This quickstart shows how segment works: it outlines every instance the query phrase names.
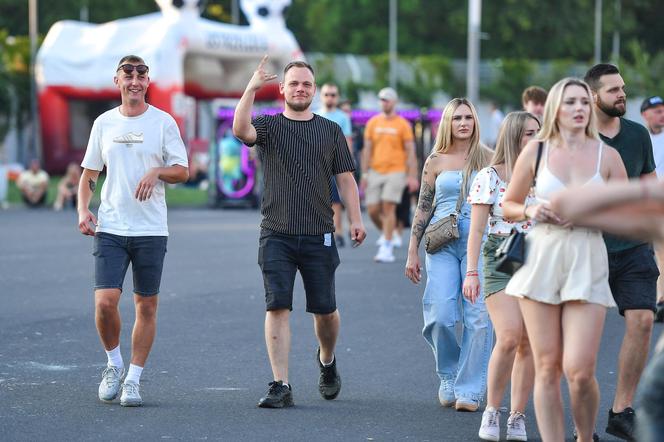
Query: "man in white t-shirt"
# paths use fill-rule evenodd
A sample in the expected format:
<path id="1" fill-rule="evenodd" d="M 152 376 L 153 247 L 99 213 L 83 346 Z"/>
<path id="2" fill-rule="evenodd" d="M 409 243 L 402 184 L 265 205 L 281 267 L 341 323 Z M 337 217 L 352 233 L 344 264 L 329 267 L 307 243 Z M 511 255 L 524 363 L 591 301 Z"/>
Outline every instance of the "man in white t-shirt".
<path id="1" fill-rule="evenodd" d="M 97 329 L 106 351 L 108 362 L 98 389 L 99 400 L 109 402 L 116 398 L 122 386 L 121 406 L 139 406 L 143 404 L 139 392 L 140 376 L 154 340 L 159 289 L 168 235 L 164 182 L 173 183 L 185 182 L 188 178 L 188 162 L 185 148 L 175 121 L 170 115 L 146 103 L 145 96 L 150 82 L 148 67 L 140 56 L 130 55 L 120 59 L 114 81 L 121 94 L 121 105 L 102 114 L 94 122 L 84 159 L 81 165 L 84 169 L 78 190 L 78 226 L 81 234 L 94 236 L 93 254 L 95 258 L 95 317 Z M 128 263 L 132 264 L 136 317 L 132 335 L 131 362 L 123 383 L 124 365 L 119 344 L 121 321 L 118 307 Z M 99 175 L 106 166 L 106 179 L 101 190 L 101 203 L 97 217 L 88 209 Z"/>
<path id="2" fill-rule="evenodd" d="M 657 176 L 660 180 L 664 179 L 664 100 L 659 96 L 652 96 L 643 101 L 641 108 L 641 114 L 646 123 L 650 136 L 652 144 Z M 657 322 L 664 322 L 664 275 L 664 244 L 655 244 L 656 255 L 660 274 L 657 285 L 657 310 L 655 320 Z"/>

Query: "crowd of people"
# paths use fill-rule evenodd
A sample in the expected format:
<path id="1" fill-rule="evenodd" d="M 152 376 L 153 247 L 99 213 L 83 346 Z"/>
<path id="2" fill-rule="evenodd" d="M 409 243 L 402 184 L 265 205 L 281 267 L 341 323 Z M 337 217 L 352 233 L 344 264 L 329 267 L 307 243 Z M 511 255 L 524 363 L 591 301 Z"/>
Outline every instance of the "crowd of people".
<path id="1" fill-rule="evenodd" d="M 598 441 L 599 387 L 594 373 L 607 309 L 617 307 L 625 322 L 614 400 L 608 412 L 606 432 L 626 440 L 637 440 L 636 410 L 642 423 L 641 438 L 660 424 L 653 411 L 635 407 L 637 389 L 647 362 L 654 319 L 664 316 L 664 283 L 658 282 L 664 249 L 652 247 L 664 240 L 664 186 L 656 177 L 664 168 L 664 101 L 658 96 L 648 97 L 640 108 L 648 129 L 623 117 L 626 111 L 625 85 L 618 69 L 609 63 L 593 66 L 583 79 L 563 78 L 548 91 L 533 85 L 522 93 L 523 110 L 508 113 L 500 123 L 493 149 L 482 143 L 476 106 L 466 98 L 453 98 L 443 110 L 430 153 L 419 170 L 411 124 L 396 114 L 397 92 L 389 87 L 378 92 L 382 112 L 369 120 L 364 131 L 362 153 L 358 157 L 353 146 L 353 128 L 338 86 L 328 82 L 320 88 L 323 108 L 315 114 L 310 107 L 317 90 L 313 67 L 302 60 L 285 66 L 279 88 L 286 102 L 282 114 L 252 116 L 256 92 L 279 76 L 267 70 L 267 55 L 253 74 L 234 112 L 233 135 L 256 151 L 264 172 L 258 259 L 265 287 L 265 341 L 273 377 L 257 406 L 267 409 L 294 406 L 293 387 L 289 381 L 290 327 L 294 281 L 299 271 L 304 283 L 307 311 L 313 315 L 320 396 L 331 401 L 340 394 L 342 383 L 335 350 L 341 322 L 335 295 L 335 271 L 340 262 L 337 246 L 362 244 L 366 237 L 359 197 L 364 194 L 368 215 L 380 234 L 375 262 L 394 263 L 394 249 L 399 246 L 398 207 L 419 192 L 407 248 L 405 276 L 416 285 L 425 280 L 422 299 L 423 337 L 431 348 L 438 380 L 438 403 L 461 412 L 475 412 L 485 405 L 478 419 L 478 436 L 484 440 L 501 440 L 501 414 L 506 412 L 506 440 L 528 440 L 525 413 L 532 392 L 539 435 L 546 441 L 563 441 L 567 435 L 560 379 L 567 380 L 576 441 Z M 54 207 L 77 206 L 79 232 L 94 237 L 95 323 L 108 360 L 98 390 L 99 400 L 110 402 L 120 395 L 121 406 L 141 406 L 140 379 L 155 337 L 158 299 L 168 236 L 164 184 L 187 182 L 190 170 L 185 148 L 174 119 L 146 102 L 150 69 L 141 57 L 131 55 L 121 58 L 113 78 L 121 96 L 121 105 L 96 118 L 81 167 L 71 164 L 59 184 Z M 132 264 L 136 316 L 127 371 L 120 349 L 121 320 L 118 308 L 128 264 Z M 16 182 L 30 207 L 45 204 L 49 178 L 36 159 Z M 497 251 L 514 232 L 526 235 L 526 260 L 512 275 L 500 270 Z M 449 221 L 452 229 L 437 249 L 429 248 L 430 227 Z M 97 217 L 88 209 L 102 169 L 107 169 Z M 662 382 L 651 367 L 646 381 L 657 387 Z M 509 382 L 511 403 L 507 411 L 501 407 Z M 664 356 L 657 356 L 652 365 L 664 365 Z M 461 340 L 457 338 L 457 323 L 462 323 Z M 423 262 L 419 252 L 423 242 L 426 252 Z"/>

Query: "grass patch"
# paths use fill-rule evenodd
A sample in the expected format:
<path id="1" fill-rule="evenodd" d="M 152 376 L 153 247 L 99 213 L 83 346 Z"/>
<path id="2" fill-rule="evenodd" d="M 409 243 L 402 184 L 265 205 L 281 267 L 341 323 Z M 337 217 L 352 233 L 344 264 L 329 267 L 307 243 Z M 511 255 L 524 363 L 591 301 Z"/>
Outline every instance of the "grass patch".
<path id="1" fill-rule="evenodd" d="M 174 186 L 166 185 L 166 199 L 168 207 L 203 207 L 207 205 L 208 201 L 208 196 L 207 191 L 198 189 L 197 187 L 188 187 L 181 185 Z M 14 181 L 9 181 L 7 200 L 12 205 L 21 205 L 23 204 L 20 192 Z M 57 187 L 61 177 L 59 176 L 50 177 L 47 198 L 47 205 L 52 206 L 55 200 L 57 193 Z M 97 207 L 100 203 L 100 192 L 106 176 L 100 175 L 98 182 L 97 189 L 91 201 L 91 206 Z"/>

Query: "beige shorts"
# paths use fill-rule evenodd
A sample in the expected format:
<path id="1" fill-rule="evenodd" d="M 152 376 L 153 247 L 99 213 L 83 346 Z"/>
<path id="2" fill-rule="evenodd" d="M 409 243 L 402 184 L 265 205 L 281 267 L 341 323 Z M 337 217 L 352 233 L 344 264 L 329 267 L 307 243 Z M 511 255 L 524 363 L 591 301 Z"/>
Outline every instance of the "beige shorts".
<path id="1" fill-rule="evenodd" d="M 398 204 L 402 199 L 403 190 L 406 186 L 407 181 L 405 172 L 398 172 L 383 174 L 370 170 L 367 174 L 367 187 L 365 195 L 365 201 L 367 205 L 372 205 L 377 204 L 383 201 Z"/>
<path id="2" fill-rule="evenodd" d="M 608 307 L 616 307 L 608 282 L 609 271 L 607 250 L 600 232 L 584 228 L 565 228 L 548 224 L 537 224 L 526 237 L 526 262 L 511 278 L 505 290 L 508 295 L 527 298 L 549 304 L 559 304 L 569 301 L 581 301 L 598 304 Z"/>

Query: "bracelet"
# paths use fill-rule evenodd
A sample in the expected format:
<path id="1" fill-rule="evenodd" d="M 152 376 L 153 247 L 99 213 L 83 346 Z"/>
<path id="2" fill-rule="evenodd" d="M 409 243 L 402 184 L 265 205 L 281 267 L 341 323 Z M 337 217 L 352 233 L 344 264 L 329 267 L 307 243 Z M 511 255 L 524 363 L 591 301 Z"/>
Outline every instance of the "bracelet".
<path id="1" fill-rule="evenodd" d="M 477 270 L 470 270 L 466 272 L 466 276 L 479 276 Z"/>

